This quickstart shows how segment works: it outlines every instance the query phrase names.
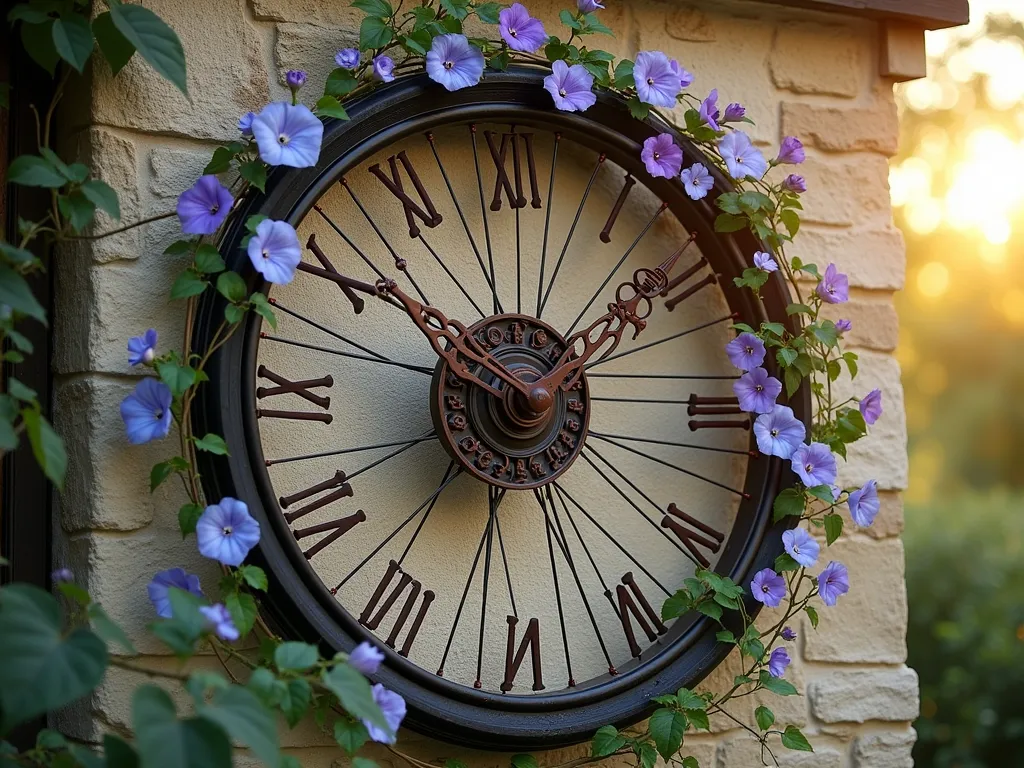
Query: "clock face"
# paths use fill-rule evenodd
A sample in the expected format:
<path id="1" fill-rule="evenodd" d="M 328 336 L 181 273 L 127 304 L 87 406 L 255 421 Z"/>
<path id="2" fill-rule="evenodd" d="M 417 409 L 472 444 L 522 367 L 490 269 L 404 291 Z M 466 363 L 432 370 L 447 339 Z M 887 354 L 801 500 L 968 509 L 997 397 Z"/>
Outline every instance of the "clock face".
<path id="1" fill-rule="evenodd" d="M 753 451 L 750 417 L 740 412 L 731 388 L 737 374 L 724 353 L 734 322 L 785 321 L 782 281 L 771 281 L 760 302 L 731 286 L 757 244 L 748 237 L 715 234 L 713 206 L 688 200 L 677 180 L 652 180 L 639 160 L 641 141 L 656 132 L 609 100 L 578 116 L 555 111 L 533 72 L 493 76 L 477 88 L 449 95 L 421 81 L 397 83 L 351 109 L 352 122 L 329 125 L 317 168 L 276 171 L 265 195 L 248 201 L 248 211 L 293 222 L 305 249 L 300 271 L 288 286 L 261 285 L 238 244 L 246 232 L 238 225 L 221 250 L 275 304 L 276 329 L 254 315 L 215 359 L 199 421 L 226 436 L 233 453 L 204 472 L 210 498 L 231 495 L 245 500 L 264 530 L 258 556 L 273 573 L 268 615 L 284 634 L 344 651 L 367 639 L 388 650 L 379 680 L 407 697 L 410 725 L 449 740 L 496 749 L 552 746 L 587 739 L 599 725 L 642 717 L 651 696 L 699 682 L 729 650 L 713 638 L 720 626 L 697 615 L 662 622 L 660 605 L 701 566 L 745 582 L 779 553 L 769 530 L 772 500 L 780 488 L 780 466 Z M 218 323 L 221 307 L 214 300 L 202 307 L 195 342 Z M 700 160 L 684 143 L 687 164 Z"/>

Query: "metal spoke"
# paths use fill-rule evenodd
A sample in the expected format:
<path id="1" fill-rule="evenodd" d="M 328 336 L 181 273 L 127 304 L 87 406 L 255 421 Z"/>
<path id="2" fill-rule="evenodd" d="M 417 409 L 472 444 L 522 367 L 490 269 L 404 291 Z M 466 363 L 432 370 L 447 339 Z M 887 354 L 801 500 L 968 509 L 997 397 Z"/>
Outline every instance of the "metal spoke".
<path id="1" fill-rule="evenodd" d="M 431 501 L 420 521 L 410 538 L 410 539 L 397 562 L 401 565 L 411 549 L 420 532 L 427 521 L 439 497 L 435 496 Z M 455 465 L 454 459 L 449 464 L 442 479 L 442 484 L 447 481 Z"/>
<path id="2" fill-rule="evenodd" d="M 485 314 L 462 284 L 444 262 L 436 252 L 427 242 L 421 233 L 418 238 L 424 246 L 466 298 L 482 318 L 486 317 Z"/>
<path id="3" fill-rule="evenodd" d="M 622 440 L 629 442 L 638 442 L 671 446 L 697 450 L 730 454 L 755 458 L 759 455 L 753 451 L 715 447 L 686 443 L 660 440 L 595 432 L 591 430 L 590 435 L 600 439 L 606 439 L 610 438 Z"/>
<path id="4" fill-rule="evenodd" d="M 543 496 L 539 490 L 535 489 L 534 494 L 543 512 L 545 520 L 545 527 L 551 571 L 555 591 L 556 603 L 564 651 L 565 660 L 568 676 L 568 687 L 575 687 L 575 682 L 572 671 L 571 660 L 564 614 L 552 539 L 552 527 L 547 508 Z M 563 557 L 569 558 L 564 546 L 560 541 Z"/>
<path id="5" fill-rule="evenodd" d="M 402 447 L 371 463 L 348 475 L 348 480 L 350 481 L 359 475 L 376 467 L 401 454 L 418 443 L 411 443 Z M 435 430 L 431 429 L 428 434 L 433 435 Z"/>
<path id="6" fill-rule="evenodd" d="M 381 279 L 386 279 L 385 275 L 347 235 L 340 228 L 331 218 L 327 216 L 319 205 L 314 205 L 313 208 L 334 230 Z"/>
<path id="7" fill-rule="evenodd" d="M 315 328 L 380 360 L 389 362 L 393 362 L 390 358 L 367 347 L 355 342 L 339 333 L 324 326 L 279 303 L 276 299 L 270 298 L 269 303 L 278 309 Z"/>
<path id="8" fill-rule="evenodd" d="M 430 376 L 433 374 L 433 369 L 423 366 L 418 366 L 366 355 L 361 355 L 353 353 L 275 336 L 261 332 L 260 339 L 313 350 L 357 360 L 361 360 L 383 365 L 396 367 Z"/>
<path id="9" fill-rule="evenodd" d="M 680 332 L 668 337 L 604 358 L 588 364 L 584 367 L 588 370 L 599 365 L 613 361 L 659 345 L 680 338 L 684 337 L 695 332 L 724 322 L 737 319 L 738 315 L 734 314 L 733 314 L 714 320 L 705 323 Z"/>
<path id="10" fill-rule="evenodd" d="M 555 181 L 555 172 L 557 163 L 559 143 L 561 135 L 555 132 L 554 137 L 552 157 L 548 191 L 547 205 L 540 263 L 540 272 L 538 280 L 537 294 L 536 315 L 540 316 L 546 259 L 546 255 L 551 215 L 553 204 L 553 193 Z"/>
<path id="11" fill-rule="evenodd" d="M 636 374 L 628 373 L 588 373 L 587 378 L 611 378 L 634 379 L 695 380 L 736 380 L 741 377 L 738 375 L 695 375 L 673 374 L 646 374 L 640 373 Z"/>
<path id="12" fill-rule="evenodd" d="M 436 438 L 436 433 L 432 429 L 428 434 L 409 440 L 382 443 L 354 448 L 336 450 L 277 459 L 268 459 L 264 462 L 267 467 L 290 462 L 349 454 L 396 446 L 410 446 Z"/>
<path id="13" fill-rule="evenodd" d="M 485 242 L 488 256 L 489 274 L 489 281 L 492 291 L 494 314 L 504 313 L 498 294 L 489 225 L 478 152 L 475 124 L 470 124 L 470 129 L 475 169 L 479 193 L 479 199 L 485 234 Z"/>
<path id="14" fill-rule="evenodd" d="M 518 619 L 518 612 L 516 606 L 508 562 L 500 525 L 500 516 L 495 516 L 495 525 L 498 538 L 499 547 L 502 558 L 511 607 L 513 615 Z"/>
<path id="15" fill-rule="evenodd" d="M 488 486 L 488 521 L 486 533 L 486 543 L 485 560 L 483 573 L 480 617 L 478 643 L 478 650 L 476 676 L 474 687 L 478 689 L 482 687 L 482 661 L 487 608 L 487 602 L 495 522 L 495 503 L 497 496 L 496 489 L 492 486 Z"/>

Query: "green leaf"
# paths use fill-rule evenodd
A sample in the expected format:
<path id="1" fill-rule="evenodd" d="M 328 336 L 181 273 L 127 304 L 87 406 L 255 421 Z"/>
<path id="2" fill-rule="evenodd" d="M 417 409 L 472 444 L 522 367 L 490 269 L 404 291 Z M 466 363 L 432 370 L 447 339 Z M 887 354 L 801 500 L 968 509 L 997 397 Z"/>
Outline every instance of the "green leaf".
<path id="1" fill-rule="evenodd" d="M 66 183 L 65 177 L 50 163 L 41 157 L 33 155 L 23 155 L 14 159 L 10 164 L 7 171 L 7 181 L 25 186 L 52 188 L 59 188 Z"/>
<path id="2" fill-rule="evenodd" d="M 88 605 L 87 614 L 90 620 L 94 632 L 107 643 L 114 643 L 121 646 L 128 654 L 135 655 L 137 651 L 124 630 L 110 618 L 100 604 L 93 602 Z"/>
<path id="3" fill-rule="evenodd" d="M 832 489 L 830 485 L 819 485 L 807 489 L 807 492 L 816 498 L 830 505 L 834 503 L 835 498 Z"/>
<path id="4" fill-rule="evenodd" d="M 512 756 L 510 761 L 513 768 L 538 768 L 538 764 L 536 758 L 530 754 L 517 754 Z"/>
<path id="5" fill-rule="evenodd" d="M 650 112 L 650 105 L 640 101 L 637 97 L 631 97 L 627 103 L 628 108 L 632 117 L 638 120 L 643 120 L 647 118 Z"/>
<path id="6" fill-rule="evenodd" d="M 781 696 L 790 696 L 797 695 L 797 689 L 789 682 L 781 678 L 774 677 L 766 670 L 762 669 L 759 676 L 759 682 L 761 686 L 771 692 Z"/>
<path id="7" fill-rule="evenodd" d="M 806 500 L 802 492 L 792 488 L 789 488 L 782 491 L 776 498 L 773 507 L 774 515 L 773 520 L 777 521 L 787 516 L 799 516 L 803 514 L 806 506 Z"/>
<path id="8" fill-rule="evenodd" d="M 453 18 L 461 21 L 467 17 L 470 13 L 469 0 L 440 0 L 441 7 Z"/>
<path id="9" fill-rule="evenodd" d="M 325 94 L 337 97 L 345 96 L 352 91 L 358 86 L 358 81 L 353 75 L 351 71 L 343 68 L 335 68 L 328 76 L 325 86 Z"/>
<path id="10" fill-rule="evenodd" d="M 488 64 L 491 68 L 497 71 L 505 71 L 510 63 L 510 56 L 508 52 L 503 51 L 489 58 Z"/>
<path id="11" fill-rule="evenodd" d="M 748 228 L 748 220 L 741 216 L 723 213 L 716 218 L 714 226 L 716 232 L 725 233 L 737 232 Z"/>
<path id="12" fill-rule="evenodd" d="M 242 576 L 246 584 L 251 588 L 262 591 L 266 591 L 268 587 L 268 580 L 265 572 L 258 566 L 245 564 L 236 569 Z"/>
<path id="13" fill-rule="evenodd" d="M 105 11 L 97 16 L 93 21 L 92 30 L 101 51 L 115 76 L 119 73 L 135 53 L 135 47 L 116 27 L 109 11 Z"/>
<path id="14" fill-rule="evenodd" d="M 184 299 L 200 294 L 205 290 L 209 283 L 200 277 L 194 271 L 188 270 L 179 274 L 172 286 L 170 296 L 171 300 Z"/>
<path id="15" fill-rule="evenodd" d="M 19 20 L 35 25 L 47 22 L 50 18 L 45 10 L 27 3 L 18 3 L 11 8 L 7 15 L 7 20 L 12 23 Z M 43 4 L 36 2 L 37 6 Z"/>
<path id="16" fill-rule="evenodd" d="M 258 613 L 258 609 L 254 598 L 249 594 L 233 592 L 225 596 L 224 603 L 231 614 L 232 619 L 242 636 L 246 635 L 252 630 Z"/>
<path id="17" fill-rule="evenodd" d="M 328 671 L 324 670 L 322 682 L 339 700 L 344 709 L 353 716 L 361 720 L 368 720 L 385 732 L 391 734 L 391 729 L 373 698 L 370 685 L 364 676 L 354 668 L 347 664 L 338 664 Z"/>
<path id="18" fill-rule="evenodd" d="M 803 734 L 797 727 L 791 725 L 787 726 L 782 736 L 782 743 L 786 748 L 797 751 L 814 752 L 813 748 Z"/>
<path id="19" fill-rule="evenodd" d="M 390 4 L 384 0 L 353 0 L 352 6 L 361 10 L 369 15 L 384 18 L 389 17 L 393 14 L 393 10 Z"/>
<path id="20" fill-rule="evenodd" d="M 857 360 L 859 359 L 857 354 L 853 352 L 846 352 L 842 355 L 844 360 L 847 364 L 851 379 L 855 379 L 858 374 L 858 367 Z"/>
<path id="21" fill-rule="evenodd" d="M 37 393 L 33 390 L 25 385 L 17 378 L 11 377 L 7 379 L 8 394 L 21 401 L 31 403 L 35 401 L 37 397 Z"/>
<path id="22" fill-rule="evenodd" d="M 755 711 L 755 719 L 761 731 L 767 730 L 775 723 L 775 716 L 770 708 L 763 706 L 759 706 Z"/>
<path id="23" fill-rule="evenodd" d="M 150 493 L 154 492 L 171 474 L 179 469 L 174 462 L 169 460 L 154 465 L 151 470 L 150 477 Z"/>
<path id="24" fill-rule="evenodd" d="M 107 768 L 140 768 L 140 758 L 134 748 L 119 737 L 113 734 L 108 733 L 103 735 L 103 750 Z"/>
<path id="25" fill-rule="evenodd" d="M 710 730 L 710 722 L 709 717 L 706 712 L 701 709 L 695 709 L 691 710 L 687 710 L 686 714 L 694 728 L 702 730 Z"/>
<path id="26" fill-rule="evenodd" d="M 784 347 L 778 350 L 776 357 L 781 367 L 787 367 L 793 364 L 798 356 L 798 352 L 792 348 Z"/>
<path id="27" fill-rule="evenodd" d="M 686 716 L 681 712 L 666 708 L 659 708 L 651 716 L 648 723 L 648 728 L 659 754 L 667 760 L 678 751 L 682 744 L 683 736 L 687 726 Z"/>
<path id="28" fill-rule="evenodd" d="M 499 14 L 502 7 L 500 3 L 494 2 L 487 2 L 476 6 L 475 11 L 480 20 L 488 24 L 495 24 L 499 23 Z"/>
<path id="29" fill-rule="evenodd" d="M 817 629 L 819 621 L 818 613 L 814 607 L 810 606 L 806 606 L 805 611 L 812 626 L 812 628 Z"/>
<path id="30" fill-rule="evenodd" d="M 680 764 L 682 768 L 700 768 L 699 762 L 694 756 L 688 756 L 683 758 Z"/>
<path id="31" fill-rule="evenodd" d="M 51 32 L 54 45 L 60 57 L 73 66 L 79 73 L 83 72 L 93 48 L 93 37 L 90 25 L 86 18 L 75 13 L 69 13 L 63 15 L 53 23 Z"/>
<path id="32" fill-rule="evenodd" d="M 265 188 L 267 177 L 267 167 L 261 160 L 255 159 L 240 165 L 239 170 L 240 176 L 262 192 L 265 192 Z"/>
<path id="33" fill-rule="evenodd" d="M 54 45 L 51 30 L 53 22 L 49 17 L 44 23 L 21 24 L 21 36 L 24 47 L 34 61 L 44 69 L 52 76 L 60 57 Z"/>
<path id="34" fill-rule="evenodd" d="M 359 42 L 360 50 L 365 51 L 386 46 L 393 39 L 393 30 L 382 19 L 369 16 L 362 20 L 360 27 Z"/>
<path id="35" fill-rule="evenodd" d="M 793 209 L 785 209 L 779 213 L 782 222 L 786 227 L 791 237 L 795 237 L 799 230 L 801 222 L 798 214 Z"/>
<path id="36" fill-rule="evenodd" d="M 791 316 L 797 314 L 805 314 L 813 316 L 814 310 L 806 304 L 796 303 L 792 303 L 787 306 L 787 314 Z"/>
<path id="37" fill-rule="evenodd" d="M 75 190 L 66 195 L 61 195 L 58 199 L 58 207 L 61 213 L 69 222 L 73 230 L 78 233 L 85 229 L 91 222 L 95 213 L 95 206 L 82 192 Z"/>
<path id="38" fill-rule="evenodd" d="M 716 639 L 720 642 L 732 644 L 736 644 L 736 639 L 734 635 L 731 631 L 724 630 L 716 633 Z"/>
<path id="39" fill-rule="evenodd" d="M 45 591 L 27 584 L 13 584 L 0 589 L 0 708 L 4 711 L 1 731 L 68 704 L 90 693 L 101 681 L 107 666 L 107 651 L 104 642 L 90 630 L 81 627 L 63 634 L 61 609 L 56 599 Z"/>
<path id="40" fill-rule="evenodd" d="M 784 380 L 786 389 L 787 397 L 792 397 L 798 391 L 804 376 L 797 367 L 792 366 L 785 369 L 784 376 Z"/>
<path id="41" fill-rule="evenodd" d="M 156 368 L 160 378 L 170 389 L 174 397 L 180 397 L 196 382 L 196 370 L 189 366 L 184 366 L 173 360 L 157 362 Z"/>
<path id="42" fill-rule="evenodd" d="M 271 308 L 265 295 L 257 291 L 249 298 L 254 311 L 266 320 L 273 329 L 277 328 L 276 316 Z"/>
<path id="43" fill-rule="evenodd" d="M 774 570 L 779 573 L 789 572 L 799 570 L 801 566 L 794 558 L 787 553 L 783 553 L 776 558 L 774 564 Z"/>
<path id="44" fill-rule="evenodd" d="M 722 606 L 716 602 L 706 600 L 699 603 L 695 607 L 698 612 L 715 620 L 721 619 L 723 612 Z"/>
<path id="45" fill-rule="evenodd" d="M 238 148 L 230 146 L 216 148 L 209 162 L 204 169 L 204 175 L 217 174 L 223 173 L 230 170 L 232 161 L 238 153 Z"/>
<path id="46" fill-rule="evenodd" d="M 316 646 L 301 642 L 284 642 L 275 649 L 274 662 L 280 671 L 293 670 L 300 671 L 308 669 L 315 665 L 319 658 L 319 652 Z"/>
<path id="47" fill-rule="evenodd" d="M 231 768 L 231 745 L 225 731 L 212 721 L 202 718 L 178 719 L 173 702 L 167 692 L 154 685 L 146 684 L 136 689 L 132 701 L 132 721 L 138 750 L 145 768 Z"/>
<path id="48" fill-rule="evenodd" d="M 104 211 L 115 220 L 120 220 L 121 214 L 118 197 L 116 191 L 103 181 L 96 179 L 91 179 L 83 182 L 80 188 L 82 193 L 98 208 Z"/>
<path id="49" fill-rule="evenodd" d="M 225 269 L 225 263 L 217 248 L 211 244 L 204 243 L 199 246 L 195 255 L 195 267 L 200 273 L 207 274 L 213 274 L 221 272 Z"/>
<path id="50" fill-rule="evenodd" d="M 613 81 L 616 88 L 621 89 L 635 86 L 633 71 L 634 69 L 634 61 L 627 59 L 622 59 L 616 65 L 614 71 Z"/>
<path id="51" fill-rule="evenodd" d="M 184 538 L 190 534 L 195 532 L 196 525 L 204 510 L 202 506 L 191 503 L 186 503 L 179 509 L 178 516 L 179 527 Z"/>
<path id="52" fill-rule="evenodd" d="M 689 593 L 683 590 L 679 590 L 671 596 L 663 603 L 661 611 L 661 619 L 667 620 L 681 616 L 690 610 L 692 606 L 692 598 Z"/>
<path id="53" fill-rule="evenodd" d="M 325 95 L 316 102 L 316 110 L 319 115 L 336 118 L 348 121 L 349 117 L 345 109 L 336 97 L 332 95 Z"/>
<path id="54" fill-rule="evenodd" d="M 334 724 L 334 739 L 351 758 L 365 743 L 369 737 L 366 727 L 361 723 L 339 718 Z M 448 762 L 459 762 L 457 761 L 446 761 L 445 767 L 448 768 Z"/>
<path id="55" fill-rule="evenodd" d="M 67 467 L 67 456 L 64 444 L 60 437 L 53 429 L 49 422 L 35 409 L 27 408 L 22 410 L 22 417 L 36 461 L 43 470 L 48 479 L 58 488 L 62 491 Z"/>
<path id="56" fill-rule="evenodd" d="M 245 222 L 245 227 L 250 233 L 254 233 L 257 231 L 259 224 L 268 219 L 268 216 L 261 214 L 256 214 L 248 217 Z"/>
<path id="57" fill-rule="evenodd" d="M 198 709 L 199 716 L 218 725 L 235 741 L 247 747 L 269 768 L 277 768 L 280 758 L 279 745 L 276 724 L 270 711 L 257 699 L 253 693 L 241 686 L 230 686 L 214 693 L 211 703 Z"/>
<path id="58" fill-rule="evenodd" d="M 202 438 L 193 440 L 197 449 L 219 455 L 228 455 L 228 448 L 224 439 L 217 434 L 209 433 Z"/>
<path id="59" fill-rule="evenodd" d="M 216 282 L 217 291 L 229 301 L 233 303 L 238 303 L 245 300 L 247 289 L 244 280 L 236 273 L 232 271 L 227 271 L 220 274 Z"/>
<path id="60" fill-rule="evenodd" d="M 837 514 L 827 514 L 824 518 L 827 545 L 831 546 L 841 535 L 843 528 L 843 518 Z"/>
<path id="61" fill-rule="evenodd" d="M 588 13 L 584 15 L 584 22 L 582 30 L 582 34 L 603 34 L 614 37 L 614 35 L 610 29 L 600 21 L 596 13 Z"/>
<path id="62" fill-rule="evenodd" d="M 580 30 L 582 27 L 582 23 L 575 18 L 569 10 L 564 9 L 560 11 L 559 17 L 562 24 L 574 30 Z"/>
<path id="63" fill-rule="evenodd" d="M 684 709 L 689 710 L 693 709 L 702 710 L 706 708 L 707 704 L 706 700 L 692 691 L 686 688 L 682 688 L 677 691 L 676 698 L 679 706 Z"/>
<path id="64" fill-rule="evenodd" d="M 112 21 L 117 29 L 151 66 L 156 72 L 174 84 L 187 97 L 186 61 L 183 49 L 175 32 L 152 11 L 140 5 L 123 3 L 119 1 L 110 3 L 110 10 Z"/>
<path id="65" fill-rule="evenodd" d="M 640 768 L 652 768 L 656 765 L 658 754 L 654 745 L 646 741 L 638 744 L 635 749 L 639 757 Z"/>
<path id="66" fill-rule="evenodd" d="M 599 728 L 592 740 L 592 755 L 595 757 L 604 757 L 612 754 L 624 746 L 627 740 L 620 735 L 618 731 L 614 726 L 607 725 Z"/>

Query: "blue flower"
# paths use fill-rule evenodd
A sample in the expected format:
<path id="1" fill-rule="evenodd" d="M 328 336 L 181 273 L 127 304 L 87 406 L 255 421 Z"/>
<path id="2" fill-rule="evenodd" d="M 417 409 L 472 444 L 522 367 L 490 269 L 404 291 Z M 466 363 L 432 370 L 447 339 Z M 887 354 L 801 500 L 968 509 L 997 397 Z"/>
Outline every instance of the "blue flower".
<path id="1" fill-rule="evenodd" d="M 776 404 L 771 412 L 758 416 L 754 424 L 753 429 L 759 450 L 764 454 L 789 459 L 795 450 L 802 445 L 806 432 L 804 424 L 796 418 L 792 409 L 787 406 Z"/>
<path id="2" fill-rule="evenodd" d="M 250 111 L 238 119 L 238 128 L 241 134 L 245 137 L 252 137 L 252 123 L 256 116 L 254 112 Z"/>
<path id="3" fill-rule="evenodd" d="M 53 571 L 51 574 L 51 581 L 54 583 L 68 583 L 74 581 L 74 573 L 68 568 L 64 567 Z"/>
<path id="4" fill-rule="evenodd" d="M 349 655 L 348 661 L 349 665 L 365 675 L 369 676 L 376 673 L 385 657 L 383 653 L 370 643 L 364 641 L 357 646 Z"/>
<path id="5" fill-rule="evenodd" d="M 721 130 L 718 120 L 720 117 L 720 111 L 717 105 L 719 95 L 717 89 L 713 89 L 708 96 L 702 103 L 699 109 L 699 115 L 702 121 L 715 131 Z"/>
<path id="6" fill-rule="evenodd" d="M 734 382 L 733 389 L 737 397 L 740 409 L 746 412 L 762 414 L 770 413 L 776 405 L 776 400 L 781 392 L 782 386 L 781 382 L 768 374 L 765 369 L 759 367 L 747 372 Z"/>
<path id="7" fill-rule="evenodd" d="M 258 146 L 261 159 L 273 166 L 287 166 L 300 168 L 314 166 L 318 159 L 323 135 L 323 123 L 303 104 L 292 105 L 285 102 L 273 102 L 265 107 L 252 121 L 252 131 Z"/>
<path id="8" fill-rule="evenodd" d="M 877 491 L 877 484 L 875 480 L 869 480 L 863 487 L 849 494 L 848 503 L 852 519 L 859 527 L 868 527 L 872 525 L 880 509 L 880 502 Z"/>
<path id="9" fill-rule="evenodd" d="M 641 101 L 654 106 L 669 108 L 674 107 L 681 88 L 682 75 L 678 62 L 673 63 L 665 54 L 659 51 L 641 51 L 636 57 L 633 74 L 637 95 Z"/>
<path id="10" fill-rule="evenodd" d="M 821 485 L 830 485 L 835 482 L 837 474 L 837 464 L 835 456 L 827 445 L 819 442 L 813 442 L 807 445 L 802 445 L 793 452 L 791 459 L 792 469 L 800 478 L 803 483 L 809 488 Z"/>
<path id="11" fill-rule="evenodd" d="M 198 577 L 188 573 L 181 568 L 172 568 L 157 573 L 147 587 L 148 595 L 156 611 L 157 615 L 163 618 L 172 618 L 172 611 L 169 596 L 169 588 L 176 588 L 186 591 L 199 597 L 203 596 Z"/>
<path id="12" fill-rule="evenodd" d="M 406 704 L 403 698 L 397 693 L 387 690 L 383 685 L 378 683 L 372 687 L 373 699 L 380 709 L 386 722 L 391 730 L 390 734 L 368 720 L 362 721 L 368 732 L 370 739 L 377 743 L 392 744 L 396 743 L 396 734 L 406 713 Z"/>
<path id="13" fill-rule="evenodd" d="M 552 73 L 546 76 L 543 81 L 545 90 L 551 95 L 557 109 L 572 112 L 578 111 L 583 112 L 596 103 L 596 96 L 593 91 L 594 77 L 583 65 L 577 64 L 570 66 L 561 60 L 557 60 L 552 63 Z"/>
<path id="14" fill-rule="evenodd" d="M 128 354 L 128 361 L 130 365 L 134 366 L 139 364 L 152 362 L 155 356 L 155 348 L 158 339 L 158 335 L 155 329 L 148 329 L 143 335 L 131 338 L 128 342 L 127 346 Z"/>
<path id="15" fill-rule="evenodd" d="M 714 180 L 705 166 L 701 163 L 697 163 L 688 168 L 682 170 L 680 178 L 684 185 L 684 188 L 689 197 L 694 200 L 704 199 L 714 186 Z"/>
<path id="16" fill-rule="evenodd" d="M 372 70 L 373 78 L 381 82 L 392 82 L 395 78 L 393 72 L 395 64 L 393 58 L 382 54 L 375 57 L 372 62 Z"/>
<path id="17" fill-rule="evenodd" d="M 777 263 L 772 257 L 770 253 L 758 251 L 754 254 L 753 258 L 754 266 L 763 271 L 769 273 L 777 271 L 779 268 Z"/>
<path id="18" fill-rule="evenodd" d="M 741 131 L 731 131 L 719 141 L 719 151 L 726 164 L 729 174 L 733 179 L 742 180 L 749 176 L 760 180 L 767 171 L 768 164 L 760 151 L 754 147 L 749 137 Z"/>
<path id="19" fill-rule="evenodd" d="M 450 92 L 475 85 L 480 81 L 485 67 L 485 61 L 481 51 L 469 43 L 467 38 L 460 34 L 439 35 L 433 39 L 431 49 L 426 55 L 426 70 L 429 77 L 443 86 Z"/>
<path id="20" fill-rule="evenodd" d="M 354 48 L 347 48 L 338 51 L 335 57 L 335 63 L 340 67 L 346 69 L 354 69 L 360 64 L 360 53 L 358 49 Z"/>
<path id="21" fill-rule="evenodd" d="M 499 14 L 499 33 L 507 45 L 511 48 L 518 51 L 535 52 L 547 42 L 548 38 L 541 21 L 530 16 L 525 6 L 517 2 L 508 7 L 501 10 Z"/>
<path id="22" fill-rule="evenodd" d="M 785 648 L 780 647 L 773 650 L 770 655 L 768 663 L 769 673 L 772 677 L 778 678 L 782 678 L 786 669 L 790 664 L 791 660 Z"/>
<path id="23" fill-rule="evenodd" d="M 229 190 L 221 184 L 214 175 L 204 175 L 190 188 L 181 194 L 177 202 L 176 211 L 180 221 L 182 231 L 187 234 L 207 235 L 215 233 L 231 210 L 233 198 Z"/>
<path id="24" fill-rule="evenodd" d="M 228 609 L 222 604 L 218 603 L 211 606 L 199 606 L 199 611 L 207 620 L 218 638 L 228 642 L 232 642 L 238 639 L 240 635 L 239 631 L 235 625 Z"/>
<path id="25" fill-rule="evenodd" d="M 763 342 L 756 336 L 748 332 L 743 332 L 726 345 L 725 349 L 731 363 L 742 371 L 750 371 L 762 365 L 766 355 L 766 348 Z"/>
<path id="26" fill-rule="evenodd" d="M 216 560 L 224 565 L 237 566 L 241 564 L 250 550 L 257 544 L 260 538 L 260 525 L 249 513 L 245 503 L 230 497 L 225 497 L 217 504 L 209 505 L 200 517 L 196 526 L 196 533 L 199 552 L 205 557 Z"/>
<path id="27" fill-rule="evenodd" d="M 253 265 L 270 283 L 285 284 L 292 282 L 298 264 L 301 260 L 301 249 L 295 229 L 287 222 L 265 219 L 258 226 L 247 247 L 247 252 Z"/>
<path id="28" fill-rule="evenodd" d="M 782 537 L 785 550 L 796 562 L 805 567 L 811 567 L 816 564 L 820 550 L 820 544 L 804 529 L 799 527 L 783 532 Z"/>
<path id="29" fill-rule="evenodd" d="M 156 378 L 146 377 L 139 382 L 132 394 L 125 397 L 120 406 L 120 412 L 125 425 L 128 439 L 133 444 L 144 444 L 158 438 L 166 437 L 170 429 L 172 421 L 171 403 L 173 398 L 170 389 Z"/>
<path id="30" fill-rule="evenodd" d="M 819 594 L 826 606 L 835 606 L 840 596 L 849 592 L 849 576 L 847 568 L 841 563 L 834 561 L 830 561 L 817 577 Z"/>
<path id="31" fill-rule="evenodd" d="M 301 70 L 289 70 L 286 74 L 286 83 L 290 89 L 294 91 L 298 90 L 305 84 L 307 77 L 306 72 Z"/>

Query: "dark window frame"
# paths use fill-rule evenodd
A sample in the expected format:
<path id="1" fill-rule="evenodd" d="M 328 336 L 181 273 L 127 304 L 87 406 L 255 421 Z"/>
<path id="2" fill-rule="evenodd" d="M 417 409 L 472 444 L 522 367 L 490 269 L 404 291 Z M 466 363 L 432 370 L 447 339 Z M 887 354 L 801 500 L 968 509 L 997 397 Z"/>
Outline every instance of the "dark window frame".
<path id="1" fill-rule="evenodd" d="M 925 29 L 939 29 L 967 24 L 970 18 L 968 0 L 753 0 L 758 2 L 803 9 L 845 14 L 882 20 L 890 20 L 910 23 Z"/>

